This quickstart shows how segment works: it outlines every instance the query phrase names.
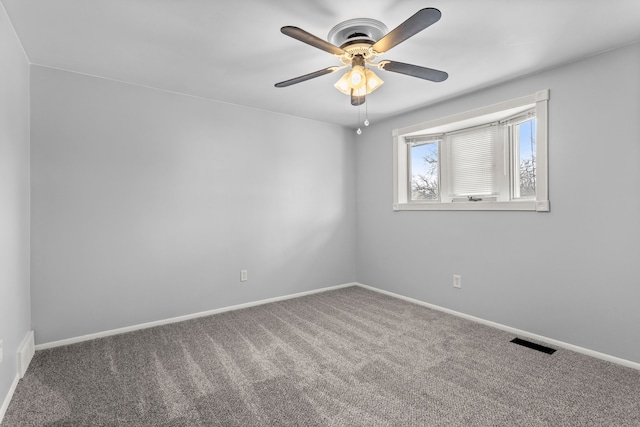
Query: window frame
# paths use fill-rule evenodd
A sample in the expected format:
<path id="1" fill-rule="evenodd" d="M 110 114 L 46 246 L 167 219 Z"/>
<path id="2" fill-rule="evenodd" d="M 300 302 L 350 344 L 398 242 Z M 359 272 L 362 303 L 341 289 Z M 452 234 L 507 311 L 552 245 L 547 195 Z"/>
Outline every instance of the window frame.
<path id="1" fill-rule="evenodd" d="M 454 115 L 407 127 L 393 130 L 393 211 L 438 210 L 507 210 L 548 212 L 550 208 L 548 193 L 548 110 L 549 90 L 540 90 L 533 94 Z M 535 109 L 536 125 L 536 193 L 535 198 L 514 199 L 511 187 L 507 190 L 508 200 L 488 200 L 476 201 L 442 200 L 442 193 L 439 200 L 412 200 L 410 196 L 411 184 L 409 176 L 408 153 L 409 144 L 405 140 L 421 135 L 445 133 L 508 119 L 531 109 Z M 510 154 L 505 164 L 509 169 L 508 182 L 512 181 L 512 158 Z M 442 163 L 438 164 L 441 181 L 447 173 L 442 172 Z M 440 161 L 446 148 L 441 146 L 439 151 Z"/>

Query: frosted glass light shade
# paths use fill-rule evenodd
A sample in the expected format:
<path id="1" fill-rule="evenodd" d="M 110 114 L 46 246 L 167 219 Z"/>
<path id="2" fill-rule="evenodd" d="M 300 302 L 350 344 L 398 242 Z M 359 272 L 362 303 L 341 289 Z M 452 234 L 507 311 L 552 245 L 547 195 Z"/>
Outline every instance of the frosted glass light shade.
<path id="1" fill-rule="evenodd" d="M 360 96 L 370 94 L 384 83 L 374 72 L 366 68 L 360 66 L 356 66 L 344 74 L 334 86 L 341 92 L 347 95 L 351 95 L 351 90 L 353 89 L 355 95 Z"/>

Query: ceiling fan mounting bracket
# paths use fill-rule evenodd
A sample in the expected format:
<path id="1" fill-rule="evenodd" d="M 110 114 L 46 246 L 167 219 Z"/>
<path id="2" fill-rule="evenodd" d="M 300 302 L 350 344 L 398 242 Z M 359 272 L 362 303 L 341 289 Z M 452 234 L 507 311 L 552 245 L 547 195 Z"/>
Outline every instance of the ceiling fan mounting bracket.
<path id="1" fill-rule="evenodd" d="M 336 25 L 329 31 L 327 39 L 329 42 L 343 49 L 352 55 L 363 54 L 360 50 L 365 49 L 369 54 L 369 47 L 379 40 L 383 38 L 389 31 L 385 24 L 379 21 L 368 18 L 357 18 L 344 21 Z"/>

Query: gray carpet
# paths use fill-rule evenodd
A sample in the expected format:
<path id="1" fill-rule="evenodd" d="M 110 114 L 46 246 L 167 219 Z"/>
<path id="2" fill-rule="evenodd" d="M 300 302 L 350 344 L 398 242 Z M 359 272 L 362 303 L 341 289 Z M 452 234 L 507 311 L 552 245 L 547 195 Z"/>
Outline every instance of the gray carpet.
<path id="1" fill-rule="evenodd" d="M 640 372 L 561 349 L 550 355 L 511 343 L 513 335 L 358 287 L 352 287 L 67 346 L 37 352 L 24 378 L 20 382 L 1 426 L 436 426 L 640 426 Z"/>

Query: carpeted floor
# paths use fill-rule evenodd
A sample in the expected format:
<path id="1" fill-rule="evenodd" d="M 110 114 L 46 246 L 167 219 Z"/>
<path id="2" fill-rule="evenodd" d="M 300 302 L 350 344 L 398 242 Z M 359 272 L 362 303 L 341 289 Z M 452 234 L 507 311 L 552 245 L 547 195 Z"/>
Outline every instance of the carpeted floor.
<path id="1" fill-rule="evenodd" d="M 358 287 L 351 287 L 169 325 L 37 352 L 25 377 L 20 382 L 1 426 L 462 426 L 640 426 L 640 372 L 562 349 L 550 355 L 511 343 L 511 334 Z"/>

